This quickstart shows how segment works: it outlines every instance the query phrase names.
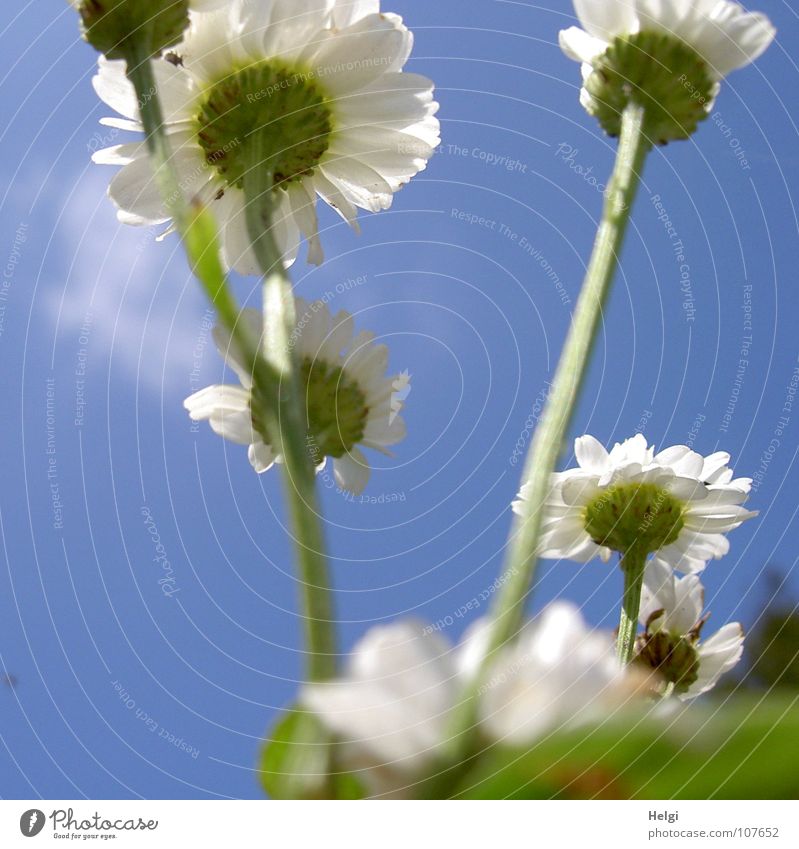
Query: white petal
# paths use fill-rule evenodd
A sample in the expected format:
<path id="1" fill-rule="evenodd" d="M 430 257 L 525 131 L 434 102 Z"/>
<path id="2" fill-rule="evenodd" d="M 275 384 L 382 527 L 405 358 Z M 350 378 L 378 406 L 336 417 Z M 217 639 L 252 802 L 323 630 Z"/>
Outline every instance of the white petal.
<path id="1" fill-rule="evenodd" d="M 360 229 L 357 220 L 357 210 L 355 206 L 339 187 L 329 180 L 317 169 L 312 178 L 315 190 L 323 200 L 341 216 L 357 233 Z"/>
<path id="2" fill-rule="evenodd" d="M 565 481 L 561 489 L 561 493 L 564 501 L 567 505 L 578 507 L 584 506 L 600 493 L 600 489 L 597 484 L 597 477 L 594 475 L 582 475 L 578 477 L 572 477 Z"/>
<path id="3" fill-rule="evenodd" d="M 329 22 L 333 0 L 303 0 L 302 4 L 294 0 L 272 0 L 268 5 L 270 14 L 269 25 L 264 31 L 259 47 L 262 56 L 278 56 L 287 60 L 299 58 L 316 51 L 321 43 L 327 41 L 323 31 Z M 253 29 L 263 21 L 257 13 L 250 17 L 244 16 L 243 26 L 244 30 Z M 259 4 L 255 4 L 256 11 Z"/>
<path id="4" fill-rule="evenodd" d="M 574 0 L 575 10 L 580 21 L 586 31 L 591 35 L 606 42 L 611 42 L 617 35 L 637 32 L 637 17 L 634 6 L 634 0 Z"/>
<path id="5" fill-rule="evenodd" d="M 125 216 L 125 223 L 136 223 L 143 226 L 167 222 L 170 217 L 165 207 L 158 182 L 155 177 L 151 161 L 147 155 L 143 155 L 122 168 L 112 179 L 108 189 L 109 196 Z"/>
<path id="6" fill-rule="evenodd" d="M 574 448 L 577 461 L 581 468 L 593 474 L 600 475 L 606 471 L 609 461 L 609 456 L 607 451 L 601 443 L 592 436 L 585 435 L 575 440 Z"/>
<path id="7" fill-rule="evenodd" d="M 260 439 L 249 446 L 248 456 L 249 460 L 254 470 L 259 474 L 266 472 L 274 465 L 276 459 L 271 447 L 265 444 Z"/>
<path id="8" fill-rule="evenodd" d="M 378 14 L 380 10 L 380 4 L 379 0 L 336 0 L 333 10 L 333 20 L 334 26 L 340 29 L 347 27 L 368 15 Z"/>
<path id="9" fill-rule="evenodd" d="M 207 420 L 215 433 L 232 442 L 243 445 L 250 445 L 256 437 L 254 435 L 249 404 L 249 393 L 238 387 L 223 385 L 215 385 L 199 391 L 185 400 L 184 405 L 193 421 Z"/>
<path id="10" fill-rule="evenodd" d="M 322 175 L 329 180 L 351 204 L 373 212 L 390 208 L 393 198 L 393 192 L 388 182 L 369 166 L 351 158 L 325 160 L 319 169 Z"/>
<path id="11" fill-rule="evenodd" d="M 312 59 L 312 67 L 327 90 L 334 98 L 347 95 L 373 83 L 386 73 L 400 71 L 407 60 L 413 43 L 412 35 L 402 22 L 400 16 L 387 14 L 367 16 L 323 43 Z"/>
<path id="12" fill-rule="evenodd" d="M 223 261 L 228 268 L 234 269 L 244 275 L 260 275 L 260 267 L 254 252 L 247 225 L 244 192 L 236 188 L 227 188 L 222 198 L 214 202 L 213 207 L 220 229 Z"/>
<path id="13" fill-rule="evenodd" d="M 735 3 L 718 3 L 710 17 L 701 24 L 691 43 L 703 57 L 718 77 L 725 76 L 735 69 L 743 67 L 755 61 L 770 45 L 776 34 L 776 29 L 765 15 L 758 13 L 748 13 Z"/>
<path id="14" fill-rule="evenodd" d="M 565 30 L 561 30 L 559 34 L 559 45 L 567 57 L 573 60 L 584 63 L 592 63 L 594 59 L 604 53 L 608 46 L 606 41 L 592 36 L 579 27 L 571 27 Z"/>
<path id="15" fill-rule="evenodd" d="M 324 259 L 324 255 L 319 234 L 318 219 L 316 209 L 316 198 L 313 193 L 313 182 L 307 181 L 311 187 L 310 192 L 305 180 L 301 180 L 290 185 L 287 192 L 292 211 L 298 227 L 308 242 L 308 263 L 320 266 Z"/>
<path id="16" fill-rule="evenodd" d="M 412 622 L 399 622 L 389 626 L 372 629 L 355 648 L 346 677 L 336 682 L 306 686 L 302 694 L 303 703 L 316 712 L 329 727 L 344 738 L 401 769 L 412 770 L 433 756 L 438 745 L 443 742 L 446 722 L 456 691 L 456 671 L 454 655 L 445 642 L 431 629 Z"/>
<path id="17" fill-rule="evenodd" d="M 357 495 L 364 491 L 369 480 L 371 472 L 368 462 L 362 452 L 354 447 L 348 454 L 334 460 L 334 476 L 338 485 L 342 489 Z"/>
<path id="18" fill-rule="evenodd" d="M 717 452 L 705 458 L 702 471 L 701 478 L 705 483 L 715 483 L 718 476 L 725 471 L 730 461 L 730 455 L 726 452 Z"/>
<path id="19" fill-rule="evenodd" d="M 700 643 L 698 648 L 699 662 L 698 679 L 681 698 L 685 700 L 693 698 L 706 692 L 715 686 L 720 677 L 734 667 L 742 657 L 744 636 L 743 631 L 739 623 L 730 623 L 723 627 L 709 639 Z"/>

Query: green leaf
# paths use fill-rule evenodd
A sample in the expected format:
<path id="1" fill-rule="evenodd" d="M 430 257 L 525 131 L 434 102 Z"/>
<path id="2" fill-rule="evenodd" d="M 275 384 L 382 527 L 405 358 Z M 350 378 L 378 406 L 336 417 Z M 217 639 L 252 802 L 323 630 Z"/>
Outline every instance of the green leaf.
<path id="1" fill-rule="evenodd" d="M 458 798 L 499 799 L 602 798 L 625 799 L 776 799 L 799 798 L 799 774 L 794 767 L 799 759 L 799 698 L 777 697 L 758 699 L 748 697 L 701 705 L 689 705 L 673 714 L 657 717 L 631 714 L 576 731 L 554 733 L 529 749 L 498 747 L 486 750 L 452 795 Z"/>
<path id="2" fill-rule="evenodd" d="M 337 769 L 338 745 L 314 714 L 295 708 L 285 714 L 263 745 L 259 770 L 262 785 L 271 798 L 278 799 L 363 799 L 366 793 L 355 776 Z"/>

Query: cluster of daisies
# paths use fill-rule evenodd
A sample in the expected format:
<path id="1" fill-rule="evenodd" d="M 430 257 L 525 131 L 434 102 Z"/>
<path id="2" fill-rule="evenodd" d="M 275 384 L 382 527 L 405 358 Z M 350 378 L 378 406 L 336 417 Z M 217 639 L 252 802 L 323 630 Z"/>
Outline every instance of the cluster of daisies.
<path id="1" fill-rule="evenodd" d="M 524 627 L 514 642 L 496 654 L 479 685 L 478 733 L 485 744 L 529 746 L 553 731 L 572 728 L 666 696 L 689 702 L 709 690 L 741 659 L 744 635 L 739 623 L 726 624 L 710 637 L 705 636 L 704 590 L 698 574 L 710 558 L 720 557 L 729 549 L 725 534 L 756 514 L 742 508 L 752 481 L 733 477 L 727 453 L 704 457 L 681 445 L 656 453 L 640 434 L 608 451 L 589 435 L 576 440 L 578 468 L 553 475 L 544 526 L 541 557 L 586 562 L 597 556 L 608 559 L 612 553 L 604 539 L 592 539 L 587 506 L 627 487 L 627 508 L 636 515 L 632 541 L 657 523 L 635 503 L 636 492 L 644 492 L 647 504 L 678 505 L 678 514 L 669 512 L 667 521 L 678 528 L 668 545 L 652 551 L 645 570 L 635 660 L 623 668 L 616 657 L 614 634 L 589 629 L 576 608 L 564 602 L 553 603 Z M 458 646 L 451 646 L 436 627 L 410 620 L 372 629 L 355 647 L 345 676 L 338 681 L 306 685 L 302 699 L 344 742 L 344 764 L 365 779 L 372 794 L 387 798 L 413 795 L 415 784 L 435 765 L 447 743 L 451 721 L 468 685 L 481 669 L 489 643 L 490 622 L 481 618 L 471 626 Z"/>
<path id="2" fill-rule="evenodd" d="M 210 207 L 217 221 L 225 266 L 243 274 L 260 274 L 246 223 L 243 180 L 248 167 L 248 139 L 257 130 L 265 151 L 263 165 L 274 177 L 273 234 L 287 266 L 296 259 L 302 235 L 307 241 L 309 262 L 323 261 L 316 208 L 319 197 L 357 229 L 357 209 L 376 211 L 390 207 L 394 193 L 425 167 L 440 139 L 432 83 L 424 77 L 402 71 L 412 49 L 412 35 L 397 15 L 380 13 L 379 0 L 240 0 L 192 2 L 184 38 L 154 62 L 155 80 L 182 192 Z M 369 463 L 361 448 L 385 452 L 405 436 L 401 401 L 407 394 L 407 375 L 386 376 L 388 350 L 365 331 L 355 334 L 352 315 L 343 310 L 333 317 L 327 305 L 297 299 L 295 340 L 307 403 L 310 446 L 319 472 L 331 461 L 336 482 L 342 489 L 360 495 L 369 479 Z M 259 473 L 282 461 L 253 422 L 251 375 L 223 328 L 216 329 L 217 346 L 241 382 L 241 386 L 212 386 L 190 397 L 185 404 L 192 418 L 208 420 L 215 433 L 248 447 L 250 463 Z M 122 166 L 110 183 L 109 194 L 125 224 L 171 228 L 170 216 L 145 143 L 134 141 L 98 151 L 93 158 L 96 163 Z M 142 133 L 137 96 L 126 75 L 126 62 L 101 58 L 93 83 L 98 96 L 121 116 L 102 119 L 104 126 Z M 243 318 L 262 336 L 259 316 L 248 311 Z"/>
<path id="3" fill-rule="evenodd" d="M 752 481 L 734 477 L 725 452 L 703 457 L 684 445 L 657 452 L 639 434 L 608 451 L 590 435 L 574 444 L 578 467 L 552 476 L 539 556 L 582 562 L 635 551 L 647 558 L 634 663 L 623 669 L 615 656 L 613 635 L 591 631 L 573 606 L 556 602 L 528 624 L 512 644 L 495 653 L 486 671 L 484 661 L 490 641 L 490 623 L 479 619 L 455 648 L 430 626 L 407 620 L 371 630 L 354 649 L 347 672 L 340 680 L 306 685 L 301 700 L 343 741 L 346 764 L 366 776 L 372 795 L 407 796 L 446 744 L 451 716 L 480 669 L 478 732 L 485 741 L 525 745 L 558 728 L 574 726 L 622 708 L 632 699 L 673 696 L 687 701 L 709 690 L 741 658 L 743 633 L 736 622 L 706 638 L 702 570 L 729 550 L 726 534 L 754 515 L 744 507 Z M 253 166 L 268 169 L 275 201 L 272 231 L 286 267 L 296 259 L 303 237 L 311 263 L 323 261 L 317 214 L 318 197 L 356 229 L 358 210 L 388 209 L 395 193 L 425 166 L 440 141 L 433 86 L 427 78 L 404 71 L 413 37 L 398 16 L 381 12 L 377 0 L 192 0 L 184 5 L 189 24 L 181 39 L 154 61 L 156 84 L 181 190 L 214 212 L 225 266 L 242 274 L 260 274 L 247 223 L 245 184 Z M 723 0 L 574 0 L 581 26 L 560 33 L 563 51 L 583 64 L 582 103 L 614 135 L 625 103 L 636 99 L 648 109 L 653 142 L 685 137 L 706 114 L 725 74 L 756 59 L 775 36 L 769 20 Z M 318 470 L 331 463 L 339 487 L 359 494 L 370 479 L 365 448 L 386 453 L 406 435 L 402 411 L 408 375 L 387 375 L 388 351 L 367 331 L 356 332 L 352 314 L 296 297 L 297 323 L 292 337 L 307 405 L 308 438 Z M 185 400 L 189 414 L 232 442 L 246 447 L 255 472 L 264 472 L 282 460 L 259 425 L 250 372 L 228 331 L 219 328 L 214 341 L 240 384 L 210 386 Z M 108 188 L 121 221 L 134 226 L 172 225 L 146 145 L 139 139 L 96 152 L 96 163 L 122 166 Z M 101 58 L 93 86 L 119 117 L 102 119 L 105 126 L 142 133 L 139 105 L 123 61 Z M 263 321 L 259 311 L 245 311 L 241 319 L 263 341 Z M 256 132 L 263 161 L 253 165 L 251 139 Z M 527 493 L 524 486 L 513 508 L 520 512 Z M 83 13 L 88 0 L 71 0 Z M 678 80 L 680 62 L 691 71 Z"/>

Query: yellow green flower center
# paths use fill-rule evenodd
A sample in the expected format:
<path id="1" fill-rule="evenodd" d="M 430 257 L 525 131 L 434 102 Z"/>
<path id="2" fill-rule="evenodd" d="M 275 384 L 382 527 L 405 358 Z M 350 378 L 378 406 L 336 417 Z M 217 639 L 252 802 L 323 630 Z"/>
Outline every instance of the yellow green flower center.
<path id="1" fill-rule="evenodd" d="M 346 454 L 362 440 L 369 412 L 365 396 L 357 382 L 351 378 L 341 366 L 333 365 L 319 359 L 305 358 L 300 365 L 300 383 L 305 397 L 308 432 L 308 448 L 314 462 L 319 463 L 326 457 L 338 458 Z M 260 433 L 265 435 L 265 428 L 256 410 L 256 405 L 252 405 L 253 428 Z"/>
<path id="2" fill-rule="evenodd" d="M 644 106 L 646 116 L 645 132 L 653 143 L 665 144 L 669 141 L 689 138 L 708 114 L 708 109 L 713 99 L 715 84 L 707 64 L 694 49 L 673 36 L 658 32 L 645 31 L 616 38 L 604 54 L 595 60 L 593 73 L 586 79 L 585 87 L 590 96 L 589 111 L 596 116 L 607 133 L 614 137 L 620 134 L 622 113 L 629 102 Z"/>
<path id="3" fill-rule="evenodd" d="M 605 489 L 584 507 L 584 526 L 594 542 L 618 552 L 624 553 L 633 549 L 643 554 L 652 553 L 676 541 L 684 525 L 684 504 L 663 488 L 655 484 L 635 482 L 613 485 Z"/>
<path id="4" fill-rule="evenodd" d="M 196 118 L 198 138 L 208 163 L 215 168 L 229 185 L 242 188 L 244 175 L 250 165 L 247 153 L 249 143 L 257 132 L 264 156 L 262 164 L 272 173 L 275 187 L 283 187 L 312 173 L 329 147 L 333 124 L 329 98 L 315 79 L 313 71 L 286 65 L 274 60 L 267 60 L 234 71 L 209 87 L 203 98 Z"/>

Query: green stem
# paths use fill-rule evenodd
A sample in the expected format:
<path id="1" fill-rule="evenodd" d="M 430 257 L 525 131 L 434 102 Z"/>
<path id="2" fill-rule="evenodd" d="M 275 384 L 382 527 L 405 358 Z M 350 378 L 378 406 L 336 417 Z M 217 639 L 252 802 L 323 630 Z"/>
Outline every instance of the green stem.
<path id="1" fill-rule="evenodd" d="M 293 338 L 297 324 L 291 282 L 287 274 L 272 230 L 275 205 L 272 174 L 266 163 L 261 134 L 255 131 L 247 140 L 249 151 L 249 166 L 244 177 L 247 227 L 256 257 L 263 275 L 264 358 L 280 378 L 270 397 L 264 399 L 264 407 L 278 410 L 277 427 L 272 429 L 272 438 L 283 457 L 285 487 L 292 514 L 298 552 L 309 660 L 308 676 L 313 682 L 335 676 L 335 639 L 333 605 L 316 484 L 315 463 L 312 457 L 314 447 L 309 440 L 303 389 L 300 383 Z"/>
<path id="2" fill-rule="evenodd" d="M 634 653 L 646 560 L 646 553 L 633 548 L 626 552 L 621 559 L 621 568 L 624 575 L 624 586 L 617 643 L 617 654 L 621 664 L 626 665 L 632 660 Z"/>
<path id="3" fill-rule="evenodd" d="M 552 389 L 527 457 L 522 478 L 529 486 L 522 514 L 516 517 L 508 542 L 508 549 L 502 587 L 489 614 L 492 621 L 491 641 L 482 667 L 485 674 L 493 654 L 517 633 L 523 621 L 525 606 L 534 585 L 541 526 L 552 475 L 579 398 L 581 388 L 590 363 L 599 324 L 619 258 L 643 166 L 651 145 L 644 131 L 645 115 L 642 107 L 632 104 L 625 109 L 614 171 L 610 180 L 602 219 L 572 323 L 552 384 Z M 454 724 L 453 747 L 461 753 L 464 749 L 464 737 L 473 723 L 476 710 L 476 684 L 466 696 Z"/>
<path id="4" fill-rule="evenodd" d="M 218 257 L 215 228 L 210 226 L 205 210 L 186 203 L 172 159 L 173 152 L 165 131 L 162 112 L 151 61 L 132 40 L 127 45 L 127 75 L 135 88 L 149 152 L 155 162 L 155 173 L 166 207 L 183 239 L 195 272 L 246 362 L 252 364 L 254 394 L 263 401 L 266 439 L 278 441 L 277 449 L 283 454 L 303 585 L 304 613 L 308 650 L 308 679 L 315 681 L 331 678 L 335 675 L 336 647 L 323 535 L 315 488 L 314 472 L 304 441 L 306 430 L 295 371 L 285 330 L 293 326 L 293 301 L 281 261 L 271 261 L 278 254 L 268 226 L 259 230 L 267 236 L 255 242 L 263 268 L 270 269 L 265 284 L 265 303 L 273 310 L 275 300 L 279 299 L 277 326 L 270 320 L 267 324 L 267 349 L 262 357 L 258 339 L 252 338 L 245 323 L 240 321 L 241 311 L 230 291 Z M 252 221 L 248 206 L 248 225 Z M 261 202 L 254 207 L 264 210 Z"/>

